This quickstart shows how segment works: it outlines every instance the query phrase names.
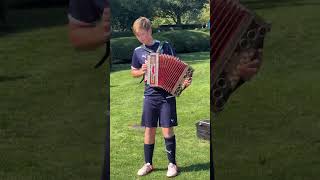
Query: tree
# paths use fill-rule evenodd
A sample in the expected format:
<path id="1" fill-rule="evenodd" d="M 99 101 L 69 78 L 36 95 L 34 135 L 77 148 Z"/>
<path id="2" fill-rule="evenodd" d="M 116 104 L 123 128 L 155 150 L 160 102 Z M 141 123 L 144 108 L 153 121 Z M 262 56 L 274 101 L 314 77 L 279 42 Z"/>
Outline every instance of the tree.
<path id="1" fill-rule="evenodd" d="M 172 18 L 174 22 L 178 25 L 182 25 L 182 17 L 186 14 L 190 13 L 191 14 L 199 14 L 204 6 L 204 4 L 208 2 L 208 0 L 159 0 L 159 5 L 157 11 L 158 16 L 168 18 Z"/>
<path id="2" fill-rule="evenodd" d="M 155 9 L 159 3 L 155 0 L 116 0 L 114 1 L 110 1 L 112 14 L 112 20 L 113 28 L 116 29 L 126 30 L 130 29 L 134 20 L 140 17 L 140 16 L 144 16 L 152 20 L 155 14 Z"/>
<path id="3" fill-rule="evenodd" d="M 182 24 L 182 21 L 187 22 L 198 22 L 199 20 L 198 16 L 206 3 L 208 3 L 208 0 L 113 0 L 115 1 L 110 1 L 112 14 L 112 28 L 120 30 L 129 30 L 131 27 L 134 20 L 141 16 L 144 16 L 152 20 L 155 18 L 169 18 L 173 20 L 173 22 L 179 25 Z"/>
<path id="4" fill-rule="evenodd" d="M 202 9 L 200 14 L 199 15 L 199 19 L 201 23 L 207 23 L 210 19 L 210 4 L 209 0 L 207 2 Z"/>

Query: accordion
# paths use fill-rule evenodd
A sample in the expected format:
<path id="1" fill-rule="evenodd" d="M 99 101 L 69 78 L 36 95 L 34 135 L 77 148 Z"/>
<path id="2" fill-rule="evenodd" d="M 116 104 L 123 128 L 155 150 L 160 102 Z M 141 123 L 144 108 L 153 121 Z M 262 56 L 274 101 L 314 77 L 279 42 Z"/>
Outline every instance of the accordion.
<path id="1" fill-rule="evenodd" d="M 158 87 L 166 91 L 174 96 L 179 96 L 185 88 L 183 84 L 185 80 L 191 78 L 194 71 L 192 67 L 182 61 L 178 58 L 170 55 L 155 53 L 150 53 L 147 57 L 147 61 L 146 63 L 147 67 L 147 71 L 145 75 L 146 83 L 152 87 Z"/>
<path id="2" fill-rule="evenodd" d="M 236 0 L 212 0 L 210 8 L 210 25 L 211 23 L 210 32 L 211 36 L 210 43 L 211 48 L 210 55 L 211 59 L 210 63 L 211 69 L 211 108 L 211 112 L 216 113 L 222 111 L 225 104 L 231 94 L 238 87 L 243 83 L 239 75 L 237 68 L 240 64 L 245 64 L 255 59 L 261 62 L 263 44 L 266 33 L 270 31 L 271 25 L 265 22 L 264 20 L 242 5 Z"/>

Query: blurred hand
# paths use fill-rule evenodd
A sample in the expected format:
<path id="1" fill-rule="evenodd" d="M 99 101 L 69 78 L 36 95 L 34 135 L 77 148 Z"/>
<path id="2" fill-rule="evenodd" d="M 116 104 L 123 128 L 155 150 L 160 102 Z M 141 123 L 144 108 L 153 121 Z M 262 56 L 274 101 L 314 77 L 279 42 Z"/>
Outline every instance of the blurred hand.
<path id="1" fill-rule="evenodd" d="M 108 8 L 104 8 L 104 9 L 101 21 L 101 25 L 104 31 L 104 35 L 107 40 L 111 39 L 110 38 L 111 32 L 110 20 L 111 16 L 110 17 L 111 13 L 109 6 Z"/>
<path id="2" fill-rule="evenodd" d="M 183 84 L 184 87 L 186 88 L 191 85 L 192 81 L 192 76 L 190 79 L 186 79 Z"/>
<path id="3" fill-rule="evenodd" d="M 259 70 L 260 66 L 261 66 L 262 58 L 262 49 L 259 49 L 257 53 L 257 57 L 254 60 L 239 64 L 237 67 L 237 68 L 239 75 L 241 78 L 242 79 L 246 81 L 246 80 L 250 80 L 252 77 L 256 75 Z"/>
<path id="4" fill-rule="evenodd" d="M 142 66 L 140 70 L 144 72 L 145 74 L 147 70 L 147 64 L 145 63 L 146 64 L 142 64 Z"/>

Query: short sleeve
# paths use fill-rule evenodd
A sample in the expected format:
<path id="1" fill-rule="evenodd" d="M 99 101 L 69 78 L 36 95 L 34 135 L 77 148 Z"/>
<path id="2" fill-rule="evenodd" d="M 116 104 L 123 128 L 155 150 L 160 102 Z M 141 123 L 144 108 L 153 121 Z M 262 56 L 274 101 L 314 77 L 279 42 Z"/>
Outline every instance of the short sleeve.
<path id="1" fill-rule="evenodd" d="M 137 53 L 135 50 L 132 56 L 132 60 L 131 67 L 133 69 L 139 69 L 143 66 L 142 65 L 139 61 L 137 54 Z"/>
<path id="2" fill-rule="evenodd" d="M 71 0 L 69 1 L 69 5 L 68 14 L 69 22 L 80 25 L 91 25 L 95 23 L 101 16 L 103 11 L 104 1 L 105 0 L 96 0 L 98 1 L 90 0 Z M 103 7 L 98 7 L 101 6 Z"/>

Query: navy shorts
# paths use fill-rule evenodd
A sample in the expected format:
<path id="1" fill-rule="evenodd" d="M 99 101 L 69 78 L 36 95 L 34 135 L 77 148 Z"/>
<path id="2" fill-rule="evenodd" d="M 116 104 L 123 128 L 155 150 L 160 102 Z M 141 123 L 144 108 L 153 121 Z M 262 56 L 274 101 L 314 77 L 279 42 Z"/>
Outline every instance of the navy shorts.
<path id="1" fill-rule="evenodd" d="M 178 125 L 177 120 L 176 105 L 176 101 L 175 97 L 170 96 L 172 97 L 167 98 L 162 96 L 145 96 L 144 99 L 142 118 L 142 120 L 141 125 L 147 127 L 171 127 L 176 126 Z"/>

